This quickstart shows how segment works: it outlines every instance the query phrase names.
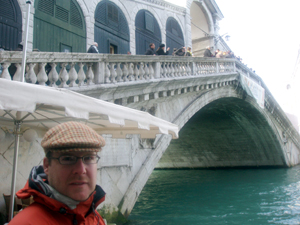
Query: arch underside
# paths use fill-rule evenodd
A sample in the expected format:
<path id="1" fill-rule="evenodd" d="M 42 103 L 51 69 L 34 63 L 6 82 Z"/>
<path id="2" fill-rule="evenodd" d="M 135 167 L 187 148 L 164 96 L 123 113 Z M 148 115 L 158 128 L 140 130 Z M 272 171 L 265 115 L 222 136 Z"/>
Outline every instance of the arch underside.
<path id="1" fill-rule="evenodd" d="M 184 125 L 179 134 L 179 139 L 173 140 L 161 159 L 156 168 L 203 168 L 226 167 L 268 166 L 286 166 L 282 150 L 280 145 L 273 130 L 268 123 L 267 119 L 254 107 L 249 103 L 241 99 L 231 97 L 218 99 L 208 104 L 202 108 Z"/>

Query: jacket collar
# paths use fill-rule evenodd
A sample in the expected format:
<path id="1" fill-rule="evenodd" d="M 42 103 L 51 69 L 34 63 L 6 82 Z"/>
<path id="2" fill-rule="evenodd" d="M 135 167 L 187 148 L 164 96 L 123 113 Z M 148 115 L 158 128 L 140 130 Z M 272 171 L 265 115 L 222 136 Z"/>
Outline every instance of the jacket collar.
<path id="1" fill-rule="evenodd" d="M 66 196 L 64 196 L 59 193 L 49 185 L 46 178 L 46 174 L 44 173 L 43 166 L 37 166 L 32 169 L 28 180 L 26 184 L 23 189 L 19 190 L 16 194 L 20 199 L 28 198 L 33 195 L 35 203 L 36 201 L 46 206 L 50 209 L 54 211 L 60 211 L 63 207 L 68 213 L 81 214 L 86 215 L 93 211 L 100 203 L 104 201 L 105 197 L 105 193 L 101 187 L 97 185 L 96 186 L 95 190 L 87 200 L 83 202 L 78 202 L 71 199 Z M 60 197 L 63 196 L 63 198 Z"/>

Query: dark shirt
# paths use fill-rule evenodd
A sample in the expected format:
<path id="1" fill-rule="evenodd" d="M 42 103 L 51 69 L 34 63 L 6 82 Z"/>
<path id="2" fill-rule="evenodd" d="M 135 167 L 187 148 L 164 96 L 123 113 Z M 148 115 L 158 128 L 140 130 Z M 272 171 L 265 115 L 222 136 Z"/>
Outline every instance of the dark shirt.
<path id="1" fill-rule="evenodd" d="M 13 51 L 23 51 L 23 45 L 22 44 L 18 44 L 17 48 Z"/>
<path id="2" fill-rule="evenodd" d="M 181 49 L 183 48 L 179 49 L 176 53 L 177 56 L 185 56 L 185 54 L 186 52 Z"/>
<path id="3" fill-rule="evenodd" d="M 87 52 L 88 53 L 99 53 L 97 47 L 93 45 L 91 45 Z"/>
<path id="4" fill-rule="evenodd" d="M 213 57 L 213 55 L 209 49 L 206 49 L 204 53 L 204 57 Z"/>
<path id="5" fill-rule="evenodd" d="M 147 49 L 147 51 L 145 53 L 145 55 L 152 55 L 156 54 L 155 50 L 151 48 Z"/>
<path id="6" fill-rule="evenodd" d="M 157 56 L 158 55 L 168 55 L 169 51 L 164 52 L 164 50 L 160 48 L 156 51 Z"/>

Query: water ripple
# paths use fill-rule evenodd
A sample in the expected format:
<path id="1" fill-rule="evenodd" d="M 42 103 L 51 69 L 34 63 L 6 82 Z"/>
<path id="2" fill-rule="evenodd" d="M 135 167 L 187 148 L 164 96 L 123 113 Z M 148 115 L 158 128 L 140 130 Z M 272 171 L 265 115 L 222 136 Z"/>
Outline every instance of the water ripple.
<path id="1" fill-rule="evenodd" d="M 300 224 L 300 167 L 296 167 L 285 169 L 265 169 L 225 170 L 182 170 L 154 171 L 143 190 L 130 216 L 130 225 L 171 225 L 194 224 L 192 225 L 229 224 L 247 225 L 284 224 Z"/>

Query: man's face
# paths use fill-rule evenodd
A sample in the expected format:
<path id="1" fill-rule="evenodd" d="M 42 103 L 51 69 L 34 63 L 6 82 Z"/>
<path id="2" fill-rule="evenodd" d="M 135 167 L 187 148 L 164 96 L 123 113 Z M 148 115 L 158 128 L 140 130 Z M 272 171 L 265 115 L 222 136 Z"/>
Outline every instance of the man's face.
<path id="1" fill-rule="evenodd" d="M 45 156 L 44 161 L 44 170 L 48 177 L 49 184 L 60 193 L 71 198 L 72 199 L 78 201 L 85 201 L 91 194 L 95 190 L 97 174 L 97 164 L 84 164 L 80 158 L 74 165 L 61 165 L 57 159 L 51 159 L 51 163 L 49 165 L 49 161 Z M 63 153 L 53 152 L 52 155 L 53 158 L 57 158 L 63 155 L 70 155 L 80 157 L 92 154 L 96 155 L 96 152 L 75 152 Z"/>
<path id="2" fill-rule="evenodd" d="M 155 44 L 152 44 L 151 47 L 153 49 L 155 49 Z"/>

